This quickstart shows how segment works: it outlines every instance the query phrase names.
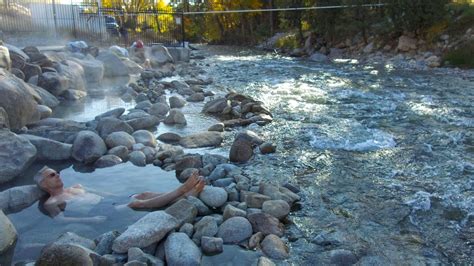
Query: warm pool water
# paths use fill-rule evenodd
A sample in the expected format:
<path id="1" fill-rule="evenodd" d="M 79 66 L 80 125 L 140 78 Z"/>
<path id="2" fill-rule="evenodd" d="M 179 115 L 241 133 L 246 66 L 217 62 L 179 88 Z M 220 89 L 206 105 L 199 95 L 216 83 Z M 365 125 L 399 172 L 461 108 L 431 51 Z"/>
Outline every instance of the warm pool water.
<path id="1" fill-rule="evenodd" d="M 91 205 L 71 210 L 66 206 L 65 216 L 79 217 L 106 216 L 107 220 L 100 223 L 60 222 L 47 216 L 40 211 L 37 203 L 17 213 L 8 215 L 18 232 L 19 238 L 15 250 L 14 261 L 35 260 L 44 245 L 53 241 L 61 234 L 67 232 L 73 232 L 81 236 L 93 239 L 103 233 L 113 230 L 123 231 L 127 226 L 132 224 L 147 213 L 135 211 L 128 208 L 116 208 L 117 205 L 122 205 L 129 202 L 129 195 L 149 190 L 160 192 L 165 192 L 176 188 L 179 184 L 173 172 L 165 172 L 161 168 L 151 165 L 144 167 L 135 167 L 130 162 L 109 168 L 99 169 L 89 173 L 76 172 L 71 165 L 60 172 L 66 188 L 78 183 L 92 191 L 97 191 L 97 194 L 104 198 L 96 205 Z M 24 177 L 23 184 L 28 183 L 32 178 L 33 173 Z"/>

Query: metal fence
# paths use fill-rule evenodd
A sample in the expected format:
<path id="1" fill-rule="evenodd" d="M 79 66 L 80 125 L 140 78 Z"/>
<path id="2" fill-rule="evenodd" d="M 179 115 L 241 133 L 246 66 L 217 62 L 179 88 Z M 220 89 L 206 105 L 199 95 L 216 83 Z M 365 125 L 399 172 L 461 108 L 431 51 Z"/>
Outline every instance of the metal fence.
<path id="1" fill-rule="evenodd" d="M 140 39 L 147 44 L 159 43 L 171 46 L 178 46 L 184 44 L 183 12 L 152 10 L 133 12 L 124 12 L 123 10 L 98 8 L 97 5 L 85 5 L 63 4 L 58 3 L 53 0 L 9 0 L 0 5 L 0 31 L 16 35 L 27 35 L 32 34 L 36 36 L 40 35 L 44 37 L 83 40 L 98 44 L 120 44 L 127 47 L 134 41 Z"/>

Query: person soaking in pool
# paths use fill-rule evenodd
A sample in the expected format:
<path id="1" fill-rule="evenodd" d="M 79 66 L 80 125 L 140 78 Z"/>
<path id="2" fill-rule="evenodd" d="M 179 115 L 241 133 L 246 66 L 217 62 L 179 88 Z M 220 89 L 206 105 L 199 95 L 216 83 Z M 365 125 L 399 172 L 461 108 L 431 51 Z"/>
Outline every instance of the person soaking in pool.
<path id="1" fill-rule="evenodd" d="M 35 175 L 34 179 L 40 188 L 47 192 L 49 195 L 43 206 L 44 208 L 51 217 L 56 217 L 66 221 L 91 222 L 99 222 L 103 221 L 107 218 L 103 216 L 85 217 L 67 217 L 63 215 L 67 204 L 69 210 L 71 210 L 82 213 L 86 213 L 88 208 L 90 209 L 101 201 L 102 197 L 92 193 L 87 192 L 83 186 L 78 184 L 65 189 L 59 173 L 53 169 L 45 166 Z M 162 193 L 146 192 L 138 194 L 134 196 L 135 200 L 127 205 L 132 208 L 160 208 L 176 201 L 183 197 L 190 196 L 197 196 L 203 189 L 205 184 L 203 178 L 199 177 L 196 171 L 183 185 L 170 192 Z"/>

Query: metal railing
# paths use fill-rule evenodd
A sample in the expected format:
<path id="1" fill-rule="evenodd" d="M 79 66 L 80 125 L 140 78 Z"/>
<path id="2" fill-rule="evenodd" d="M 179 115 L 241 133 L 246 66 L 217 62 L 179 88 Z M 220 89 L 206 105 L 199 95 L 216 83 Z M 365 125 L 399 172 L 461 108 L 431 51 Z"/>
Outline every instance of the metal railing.
<path id="1" fill-rule="evenodd" d="M 147 44 L 159 43 L 171 46 L 176 46 L 184 44 L 183 12 L 151 10 L 132 12 L 124 12 L 124 10 L 99 8 L 95 5 L 60 4 L 52 0 L 11 0 L 0 6 L 0 31 L 15 35 L 27 35 L 32 34 L 39 36 L 83 40 L 97 44 L 120 44 L 127 47 L 136 40 L 140 39 Z"/>

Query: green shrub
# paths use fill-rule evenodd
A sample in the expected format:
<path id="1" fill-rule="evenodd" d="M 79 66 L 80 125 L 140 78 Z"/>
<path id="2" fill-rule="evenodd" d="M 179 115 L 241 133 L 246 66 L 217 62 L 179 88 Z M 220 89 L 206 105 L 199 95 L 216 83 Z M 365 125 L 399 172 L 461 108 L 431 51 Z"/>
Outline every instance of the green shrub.
<path id="1" fill-rule="evenodd" d="M 470 41 L 454 50 L 450 51 L 444 56 L 443 60 L 446 65 L 454 66 L 464 68 L 474 68 L 474 41 Z"/>

